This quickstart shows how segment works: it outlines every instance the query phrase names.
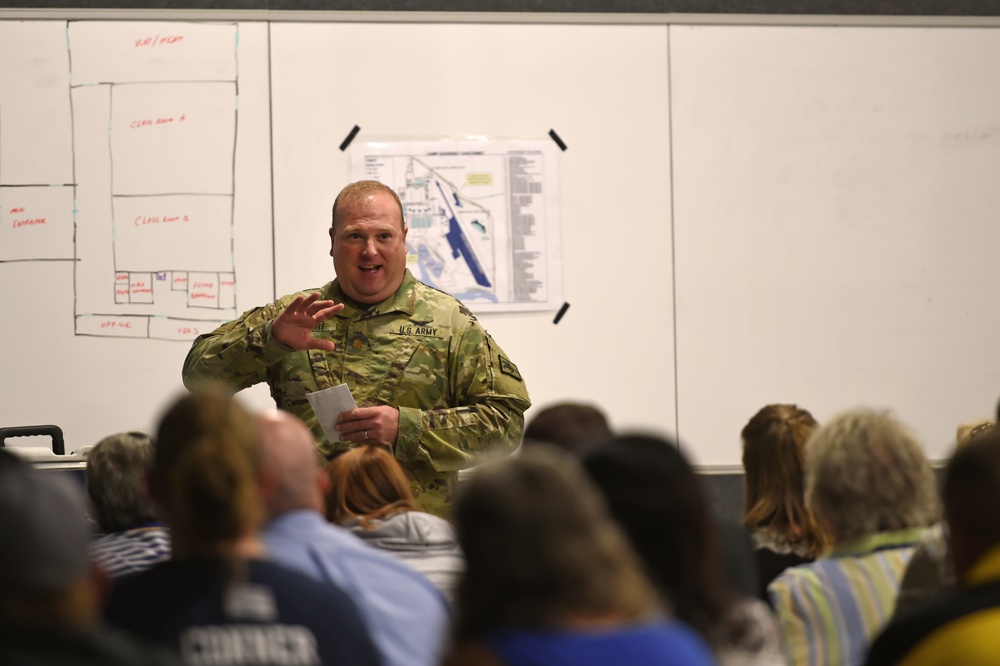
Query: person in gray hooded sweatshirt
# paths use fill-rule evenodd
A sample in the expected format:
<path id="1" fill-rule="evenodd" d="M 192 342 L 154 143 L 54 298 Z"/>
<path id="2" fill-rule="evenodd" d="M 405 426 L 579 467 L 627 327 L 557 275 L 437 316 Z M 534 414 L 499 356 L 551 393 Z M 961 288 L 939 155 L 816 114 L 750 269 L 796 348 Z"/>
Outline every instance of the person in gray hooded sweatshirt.
<path id="1" fill-rule="evenodd" d="M 327 498 L 327 516 L 330 521 L 347 528 L 366 542 L 391 554 L 423 574 L 451 600 L 459 576 L 464 569 L 464 561 L 453 526 L 442 518 L 419 510 L 404 472 L 394 457 L 383 446 L 369 445 L 347 451 L 333 458 L 326 469 L 332 483 Z"/>

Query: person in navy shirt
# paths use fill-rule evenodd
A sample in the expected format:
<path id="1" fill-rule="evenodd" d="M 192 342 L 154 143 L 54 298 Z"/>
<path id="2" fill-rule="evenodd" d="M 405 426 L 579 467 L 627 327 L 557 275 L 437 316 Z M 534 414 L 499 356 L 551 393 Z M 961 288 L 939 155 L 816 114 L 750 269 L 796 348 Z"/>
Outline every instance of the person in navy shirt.
<path id="1" fill-rule="evenodd" d="M 173 535 L 173 558 L 148 570 L 116 579 L 104 614 L 107 620 L 132 633 L 174 649 L 186 666 L 205 664 L 279 666 L 286 664 L 379 666 L 380 660 L 355 605 L 344 591 L 268 560 L 258 533 L 265 516 L 258 489 L 266 480 L 261 474 L 260 432 L 251 414 L 227 393 L 206 391 L 178 399 L 160 421 L 150 483 L 151 496 L 170 527 Z"/>

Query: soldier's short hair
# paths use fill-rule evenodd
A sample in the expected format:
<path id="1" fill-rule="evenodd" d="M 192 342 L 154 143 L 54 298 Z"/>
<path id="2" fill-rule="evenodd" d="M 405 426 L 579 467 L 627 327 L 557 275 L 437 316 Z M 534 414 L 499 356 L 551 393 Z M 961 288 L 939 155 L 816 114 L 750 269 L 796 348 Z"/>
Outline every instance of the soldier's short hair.
<path id="1" fill-rule="evenodd" d="M 343 188 L 337 196 L 332 207 L 332 228 L 336 230 L 338 211 L 342 205 L 348 202 L 354 202 L 378 193 L 387 193 L 392 196 L 400 210 L 400 222 L 401 228 L 405 228 L 405 223 L 402 203 L 397 193 L 390 187 L 380 182 L 372 180 L 362 180 L 350 184 Z"/>

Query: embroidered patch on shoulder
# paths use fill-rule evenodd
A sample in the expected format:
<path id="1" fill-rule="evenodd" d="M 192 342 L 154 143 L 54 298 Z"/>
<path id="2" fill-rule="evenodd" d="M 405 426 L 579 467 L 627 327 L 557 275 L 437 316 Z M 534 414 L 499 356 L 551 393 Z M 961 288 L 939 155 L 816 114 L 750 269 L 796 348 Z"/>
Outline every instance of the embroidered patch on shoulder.
<path id="1" fill-rule="evenodd" d="M 518 381 L 524 382 L 516 366 L 506 358 L 502 356 L 499 356 L 499 367 L 501 372 L 513 378 Z"/>

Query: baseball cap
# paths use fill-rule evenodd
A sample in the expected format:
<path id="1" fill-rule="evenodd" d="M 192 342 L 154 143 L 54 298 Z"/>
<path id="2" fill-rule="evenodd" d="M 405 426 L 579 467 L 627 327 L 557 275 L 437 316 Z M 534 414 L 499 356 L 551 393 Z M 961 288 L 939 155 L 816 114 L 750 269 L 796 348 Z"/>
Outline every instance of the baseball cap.
<path id="1" fill-rule="evenodd" d="M 43 594 L 62 590 L 86 574 L 90 566 L 88 547 L 91 535 L 85 516 L 82 489 L 70 479 L 37 470 L 5 451 L 0 450 L 0 566 L 0 595 L 19 594 Z"/>

